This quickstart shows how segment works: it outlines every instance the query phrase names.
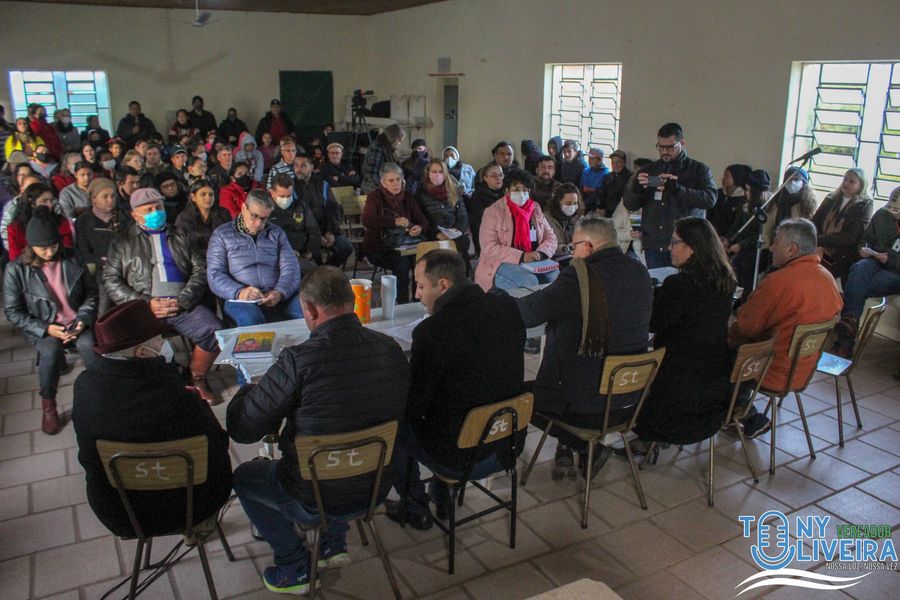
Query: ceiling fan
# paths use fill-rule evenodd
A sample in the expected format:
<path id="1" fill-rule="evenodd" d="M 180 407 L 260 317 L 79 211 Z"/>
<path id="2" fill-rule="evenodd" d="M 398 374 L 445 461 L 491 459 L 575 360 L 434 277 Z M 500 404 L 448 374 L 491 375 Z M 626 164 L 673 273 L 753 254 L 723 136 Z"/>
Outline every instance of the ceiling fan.
<path id="1" fill-rule="evenodd" d="M 189 25 L 196 28 L 201 28 L 212 23 L 218 22 L 218 20 L 214 21 L 209 21 L 213 13 L 206 11 L 201 12 L 199 6 L 199 0 L 195 0 L 195 13 L 196 15 L 194 21 L 190 22 L 177 19 L 173 19 L 169 17 L 162 17 L 165 19 Z"/>

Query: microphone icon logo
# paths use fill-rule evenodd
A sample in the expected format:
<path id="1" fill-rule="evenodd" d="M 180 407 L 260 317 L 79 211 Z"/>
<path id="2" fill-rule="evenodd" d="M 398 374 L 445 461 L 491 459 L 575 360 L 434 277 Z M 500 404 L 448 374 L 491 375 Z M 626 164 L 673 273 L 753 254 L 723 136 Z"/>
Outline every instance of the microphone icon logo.
<path id="1" fill-rule="evenodd" d="M 755 562 L 764 569 L 782 569 L 795 559 L 797 550 L 795 546 L 791 544 L 789 520 L 781 511 L 771 510 L 761 515 L 758 521 L 757 538 L 757 543 L 751 547 L 751 554 Z"/>

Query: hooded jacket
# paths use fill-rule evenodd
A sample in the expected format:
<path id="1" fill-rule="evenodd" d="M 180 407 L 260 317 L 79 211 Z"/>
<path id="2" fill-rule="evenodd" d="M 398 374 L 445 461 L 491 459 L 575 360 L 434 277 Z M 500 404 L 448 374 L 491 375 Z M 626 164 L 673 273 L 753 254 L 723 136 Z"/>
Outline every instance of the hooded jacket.
<path id="1" fill-rule="evenodd" d="M 248 132 L 246 131 L 240 134 L 238 145 L 234 152 L 234 162 L 246 162 L 250 168 L 250 174 L 252 179 L 260 184 L 263 180 L 264 166 L 264 159 L 263 154 L 257 149 L 256 139 Z M 245 145 L 251 143 L 255 146 L 250 152 L 244 150 Z"/>
<path id="2" fill-rule="evenodd" d="M 589 168 L 587 161 L 583 153 L 579 150 L 571 161 L 567 161 L 562 158 L 560 168 L 560 180 L 564 183 L 572 183 L 580 188 L 582 187 L 582 177 L 585 170 Z"/>
<path id="3" fill-rule="evenodd" d="M 537 144 L 533 140 L 528 139 L 521 141 L 521 152 L 523 159 L 523 169 L 532 175 L 536 175 L 536 169 L 538 160 L 542 154 Z"/>
<path id="4" fill-rule="evenodd" d="M 470 164 L 464 163 L 460 160 L 461 155 L 456 147 L 452 146 L 447 146 L 442 149 L 441 157 L 445 154 L 448 149 L 453 151 L 456 157 L 457 161 L 453 168 L 447 169 L 450 173 L 457 181 L 462 192 L 466 195 L 470 195 L 473 193 L 476 174 L 474 169 Z"/>
<path id="5" fill-rule="evenodd" d="M 558 181 L 562 181 L 561 176 L 563 159 L 562 158 L 562 150 L 563 142 L 561 136 L 554 136 L 549 140 L 548 145 L 551 143 L 555 145 L 557 153 L 555 159 L 556 165 L 554 178 Z"/>

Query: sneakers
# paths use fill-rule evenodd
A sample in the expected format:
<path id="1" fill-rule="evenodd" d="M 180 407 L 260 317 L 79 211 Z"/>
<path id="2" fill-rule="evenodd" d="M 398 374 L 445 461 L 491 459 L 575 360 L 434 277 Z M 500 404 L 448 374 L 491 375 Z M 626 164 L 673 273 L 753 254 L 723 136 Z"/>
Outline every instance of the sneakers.
<path id="1" fill-rule="evenodd" d="M 597 446 L 594 451 L 594 456 L 591 467 L 590 482 L 594 479 L 613 453 L 612 447 L 604 446 Z M 579 472 L 584 479 L 588 480 L 587 473 L 587 452 L 583 453 L 579 452 Z"/>
<path id="2" fill-rule="evenodd" d="M 286 573 L 280 567 L 274 566 L 266 568 L 263 575 L 263 581 L 266 588 L 270 591 L 277 593 L 295 595 L 306 595 L 309 591 L 309 576 L 306 570 L 301 570 L 291 573 Z"/>
<path id="3" fill-rule="evenodd" d="M 433 519 L 430 511 L 426 508 L 424 513 L 420 514 L 415 514 L 411 511 L 407 510 L 405 516 L 402 512 L 402 501 L 387 499 L 384 503 L 387 518 L 403 526 L 409 525 L 414 529 L 422 531 L 429 530 L 433 525 Z"/>
<path id="4" fill-rule="evenodd" d="M 524 349 L 524 353 L 531 354 L 539 354 L 541 347 L 540 340 L 533 338 L 527 338 L 525 342 Z"/>
<path id="5" fill-rule="evenodd" d="M 334 537 L 332 538 L 324 538 L 320 541 L 318 559 L 317 563 L 320 570 L 340 567 L 350 563 L 351 559 L 347 551 L 347 545 L 346 538 L 342 537 Z"/>
<path id="6" fill-rule="evenodd" d="M 572 450 L 562 443 L 558 443 L 557 446 L 551 476 L 553 481 L 561 481 L 565 479 L 573 481 L 576 479 L 576 472 L 573 454 Z"/>
<path id="7" fill-rule="evenodd" d="M 769 431 L 771 428 L 771 420 L 762 414 L 760 413 L 756 413 L 743 422 L 743 431 L 746 438 L 750 439 L 754 439 Z"/>

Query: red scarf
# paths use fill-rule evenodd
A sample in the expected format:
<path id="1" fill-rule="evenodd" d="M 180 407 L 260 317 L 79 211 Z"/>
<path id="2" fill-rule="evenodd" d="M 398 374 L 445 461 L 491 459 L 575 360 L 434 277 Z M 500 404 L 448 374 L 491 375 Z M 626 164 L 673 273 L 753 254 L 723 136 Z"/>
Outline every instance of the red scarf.
<path id="1" fill-rule="evenodd" d="M 530 197 L 522 207 L 520 207 L 510 200 L 508 194 L 505 199 L 513 220 L 514 230 L 513 247 L 527 253 L 532 251 L 532 244 L 530 236 L 530 220 L 535 207 L 534 202 Z"/>

